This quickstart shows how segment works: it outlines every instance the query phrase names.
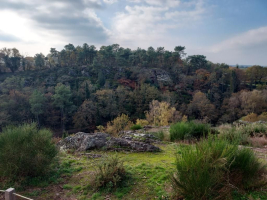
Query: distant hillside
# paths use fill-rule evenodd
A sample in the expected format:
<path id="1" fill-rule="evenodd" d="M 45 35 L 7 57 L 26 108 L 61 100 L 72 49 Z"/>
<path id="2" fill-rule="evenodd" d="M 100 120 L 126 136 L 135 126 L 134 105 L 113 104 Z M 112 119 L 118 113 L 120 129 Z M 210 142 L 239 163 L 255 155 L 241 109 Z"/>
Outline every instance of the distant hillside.
<path id="1" fill-rule="evenodd" d="M 209 61 L 202 55 L 196 55 L 186 56 L 185 47 L 179 46 L 175 47 L 173 51 L 167 51 L 163 47 L 133 50 L 121 47 L 117 44 L 102 47 L 98 50 L 93 46 L 85 45 L 75 47 L 71 44 L 67 44 L 63 50 L 58 51 L 52 47 L 49 55 L 37 54 L 33 57 L 22 57 L 17 49 L 0 49 L 0 129 L 6 125 L 19 124 L 36 120 L 40 126 L 48 127 L 58 133 L 66 131 L 75 132 L 82 130 L 93 130 L 99 125 L 104 125 L 122 113 L 127 114 L 133 120 L 140 118 L 145 118 L 145 111 L 149 110 L 152 100 L 164 101 L 170 103 L 177 111 L 175 120 L 180 120 L 183 116 L 187 116 L 189 120 L 198 120 L 215 124 L 219 123 L 232 122 L 252 112 L 259 114 L 267 111 L 267 92 L 266 88 L 267 76 L 267 68 L 256 66 L 238 69 L 225 64 L 216 64 Z"/>

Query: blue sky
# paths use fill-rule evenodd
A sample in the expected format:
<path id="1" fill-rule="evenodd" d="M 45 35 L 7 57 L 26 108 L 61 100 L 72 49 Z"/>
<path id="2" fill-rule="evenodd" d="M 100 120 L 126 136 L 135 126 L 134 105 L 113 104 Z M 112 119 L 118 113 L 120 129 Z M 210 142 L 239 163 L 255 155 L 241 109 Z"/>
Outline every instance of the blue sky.
<path id="1" fill-rule="evenodd" d="M 18 48 L 22 54 L 31 56 L 40 52 L 47 54 L 50 48 L 54 47 L 60 50 L 67 44 L 81 45 L 85 42 L 96 47 L 117 43 L 124 47 L 135 49 L 139 47 L 143 48 L 164 46 L 166 50 L 170 50 L 179 45 L 185 46 L 187 55 L 201 54 L 206 56 L 208 60 L 217 63 L 257 65 L 267 66 L 267 0 L 74 0 L 0 0 L 0 47 Z"/>

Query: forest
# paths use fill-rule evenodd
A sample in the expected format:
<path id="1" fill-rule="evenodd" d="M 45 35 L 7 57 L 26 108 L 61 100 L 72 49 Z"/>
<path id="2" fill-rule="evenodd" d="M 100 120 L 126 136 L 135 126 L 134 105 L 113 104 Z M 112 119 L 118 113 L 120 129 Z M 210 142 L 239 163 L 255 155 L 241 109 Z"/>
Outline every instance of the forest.
<path id="1" fill-rule="evenodd" d="M 267 68 L 257 65 L 247 68 L 232 67 L 223 63 L 213 63 L 207 60 L 204 55 L 187 55 L 185 46 L 176 46 L 173 51 L 168 51 L 163 47 L 143 49 L 139 48 L 135 50 L 124 48 L 117 44 L 103 46 L 98 49 L 93 45 L 84 44 L 76 47 L 72 44 L 68 44 L 60 52 L 51 47 L 49 55 L 38 53 L 33 57 L 22 56 L 17 48 L 10 49 L 6 48 L 0 49 L 0 127 L 28 123 L 33 121 L 37 122 L 39 126 L 49 128 L 59 136 L 62 132 L 93 131 L 100 125 L 104 126 L 110 121 L 122 114 L 128 115 L 132 121 L 145 118 L 145 111 L 149 110 L 149 106 L 152 101 L 166 102 L 176 109 L 173 122 L 181 121 L 182 117 L 186 117 L 190 120 L 196 120 L 214 125 L 233 122 L 251 113 L 259 115 L 267 110 L 267 92 L 266 88 L 267 74 Z"/>

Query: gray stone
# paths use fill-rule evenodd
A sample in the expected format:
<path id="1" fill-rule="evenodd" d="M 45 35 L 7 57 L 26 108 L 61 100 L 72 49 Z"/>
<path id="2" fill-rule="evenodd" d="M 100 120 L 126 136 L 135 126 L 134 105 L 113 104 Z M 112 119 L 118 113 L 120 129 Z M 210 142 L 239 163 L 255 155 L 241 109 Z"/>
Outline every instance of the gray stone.
<path id="1" fill-rule="evenodd" d="M 108 134 L 99 132 L 100 133 L 87 133 L 79 132 L 72 136 L 67 137 L 59 142 L 58 145 L 61 149 L 65 150 L 69 149 L 73 149 L 77 151 L 82 151 L 98 149 L 115 150 L 122 150 L 131 151 L 144 152 L 148 151 L 149 152 L 153 152 L 160 151 L 160 149 L 149 142 L 147 143 L 140 141 L 133 140 L 133 137 L 129 136 L 122 137 L 118 138 L 112 137 Z"/>

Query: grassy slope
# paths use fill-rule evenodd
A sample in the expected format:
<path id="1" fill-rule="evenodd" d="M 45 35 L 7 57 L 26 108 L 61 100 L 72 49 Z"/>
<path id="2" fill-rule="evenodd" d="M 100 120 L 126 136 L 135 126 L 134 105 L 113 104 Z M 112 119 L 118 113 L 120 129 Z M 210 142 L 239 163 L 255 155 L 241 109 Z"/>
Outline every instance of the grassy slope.
<path id="1" fill-rule="evenodd" d="M 37 200 L 56 199 L 73 200 L 78 199 L 82 200 L 83 199 L 99 200 L 110 199 L 114 200 L 121 199 L 134 200 L 139 199 L 143 200 L 150 199 L 170 199 L 171 191 L 170 183 L 168 178 L 169 174 L 175 170 L 175 153 L 178 147 L 175 143 L 160 145 L 160 148 L 164 151 L 156 153 L 140 153 L 120 152 L 116 153 L 124 160 L 127 171 L 131 173 L 131 178 L 124 183 L 124 187 L 111 192 L 109 191 L 93 191 L 89 184 L 92 179 L 94 172 L 94 166 L 99 160 L 99 158 L 88 158 L 88 155 L 80 155 L 83 153 L 61 153 L 60 156 L 61 163 L 63 163 L 62 176 L 51 183 L 41 184 L 37 183 L 38 186 L 32 187 L 24 192 L 20 192 L 27 196 Z M 234 195 L 234 199 L 267 199 L 266 193 L 253 192 L 249 194 L 243 195 L 237 193 Z M 90 154 L 105 154 L 110 155 L 115 154 L 115 152 L 95 151 L 91 151 Z"/>
<path id="2" fill-rule="evenodd" d="M 169 196 L 171 191 L 168 179 L 169 173 L 174 171 L 175 153 L 177 146 L 174 144 L 166 144 L 159 147 L 164 151 L 156 153 L 140 153 L 118 152 L 119 157 L 123 158 L 127 171 L 131 173 L 131 178 L 124 183 L 124 187 L 112 192 L 112 194 L 108 191 L 93 191 L 89 184 L 94 172 L 94 164 L 100 160 L 97 158 L 90 158 L 86 155 L 65 153 L 61 153 L 60 158 L 62 163 L 65 163 L 66 166 L 71 164 L 71 170 L 66 168 L 66 173 L 64 173 L 57 184 L 53 183 L 48 186 L 41 189 L 37 187 L 26 190 L 25 195 L 30 196 L 37 200 L 52 199 L 56 199 L 60 197 L 64 199 L 102 199 L 111 198 L 112 200 L 121 199 L 168 199 L 165 197 Z M 108 155 L 115 154 L 115 152 L 91 151 L 90 154 L 106 154 Z"/>

